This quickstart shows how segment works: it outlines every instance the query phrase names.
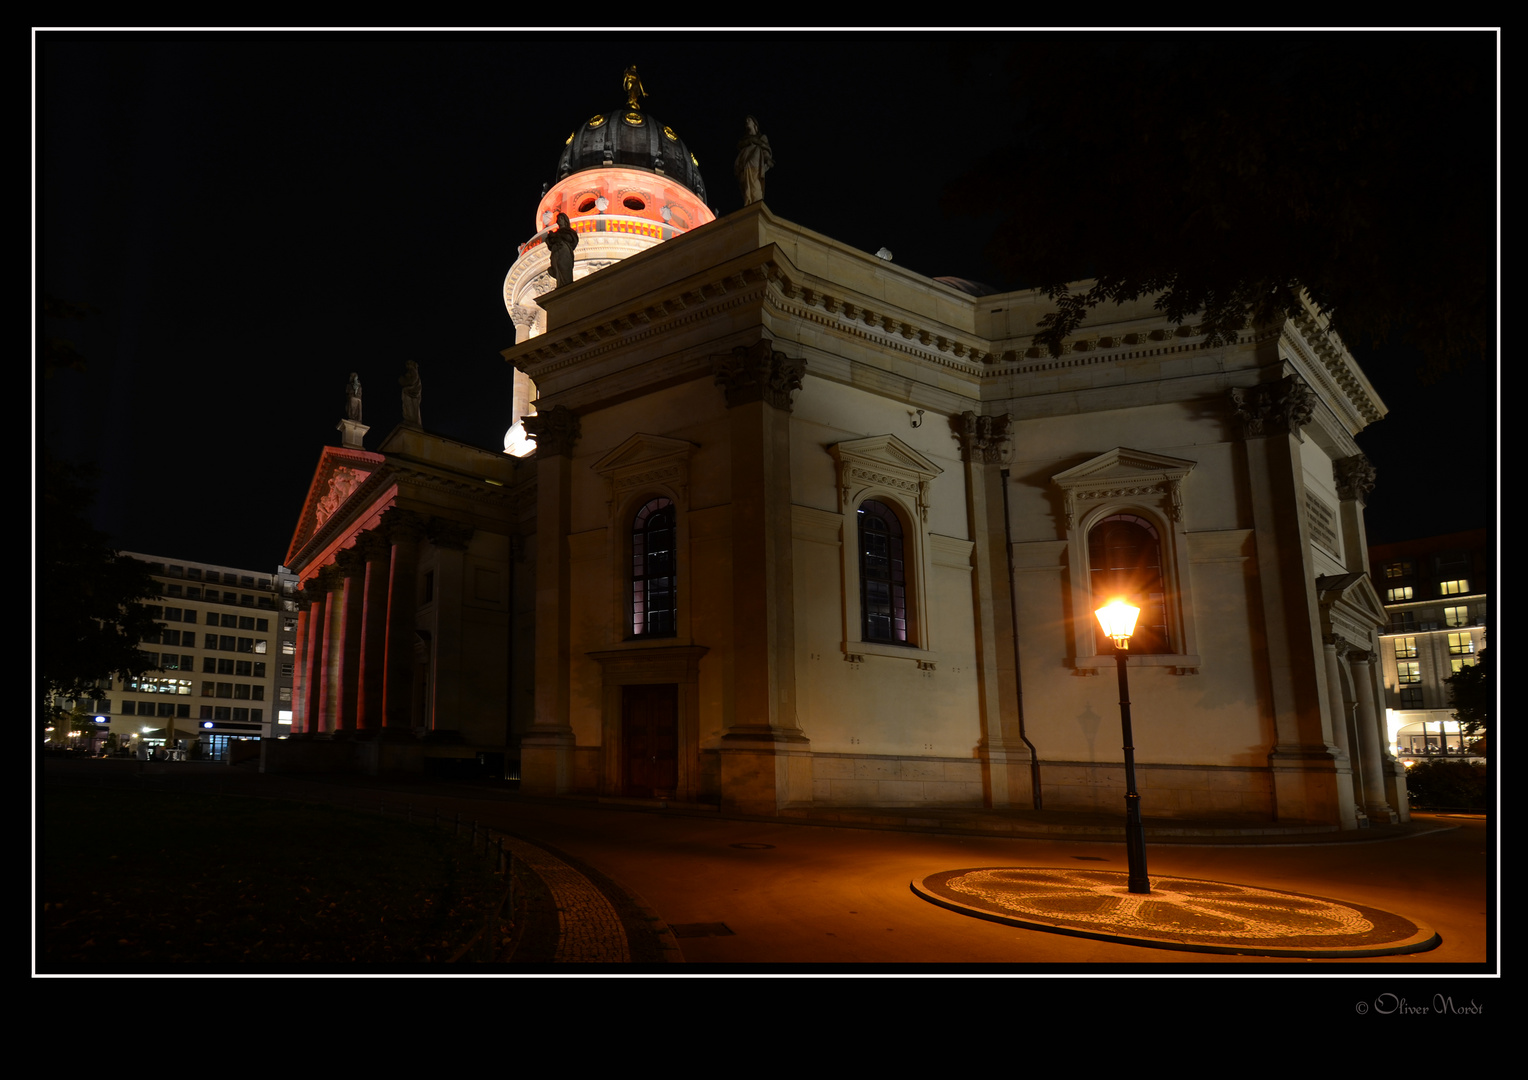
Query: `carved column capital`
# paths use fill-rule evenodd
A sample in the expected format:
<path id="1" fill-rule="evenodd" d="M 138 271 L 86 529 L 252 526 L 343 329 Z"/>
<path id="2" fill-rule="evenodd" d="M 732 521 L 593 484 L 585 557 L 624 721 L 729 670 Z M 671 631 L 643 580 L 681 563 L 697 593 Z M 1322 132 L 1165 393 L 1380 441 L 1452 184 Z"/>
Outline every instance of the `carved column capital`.
<path id="1" fill-rule="evenodd" d="M 366 562 L 372 562 L 384 560 L 390 557 L 391 551 L 391 545 L 388 537 L 383 530 L 373 529 L 360 534 L 357 538 L 356 548 Z"/>
<path id="2" fill-rule="evenodd" d="M 395 544 L 400 543 L 416 542 L 425 535 L 425 520 L 414 512 L 392 508 L 384 515 L 380 531 L 384 533 L 389 543 Z"/>
<path id="3" fill-rule="evenodd" d="M 1323 640 L 1326 645 L 1333 648 L 1338 657 L 1343 657 L 1355 646 L 1341 634 L 1331 633 L 1323 635 Z"/>
<path id="4" fill-rule="evenodd" d="M 960 414 L 951 416 L 950 421 L 953 437 L 959 442 L 963 461 L 970 463 L 992 463 L 1001 461 L 1003 452 L 1009 439 L 1012 417 L 1007 414 L 993 416 L 979 415 L 969 410 Z"/>
<path id="5" fill-rule="evenodd" d="M 1340 497 L 1345 500 L 1363 500 L 1375 485 L 1377 475 L 1375 468 L 1365 455 L 1360 453 L 1347 458 L 1333 460 L 1334 480 Z"/>
<path id="6" fill-rule="evenodd" d="M 335 567 L 338 573 L 346 577 L 353 577 L 364 573 L 364 560 L 363 553 L 356 548 L 344 548 L 335 553 Z"/>
<path id="7" fill-rule="evenodd" d="M 1301 429 L 1310 422 L 1314 414 L 1316 395 L 1297 375 L 1290 375 L 1276 382 L 1247 387 L 1236 387 L 1228 391 L 1233 417 L 1237 421 L 1242 439 L 1292 434 L 1303 440 Z"/>
<path id="8" fill-rule="evenodd" d="M 751 402 L 763 400 L 773 407 L 790 411 L 792 394 L 801 387 L 806 365 L 805 359 L 794 359 L 774 349 L 770 339 L 763 339 L 751 346 L 740 346 L 733 349 L 730 355 L 714 357 L 713 364 L 716 385 L 722 387 L 729 408 Z"/>
<path id="9" fill-rule="evenodd" d="M 554 406 L 534 415 L 524 416 L 523 423 L 527 434 L 536 441 L 538 455 L 551 455 L 571 457 L 575 445 L 580 436 L 580 421 L 578 415 L 565 406 Z"/>
<path id="10" fill-rule="evenodd" d="M 324 591 L 332 592 L 343 588 L 345 576 L 344 571 L 336 564 L 330 564 L 320 569 L 314 580 L 318 583 L 318 588 Z"/>

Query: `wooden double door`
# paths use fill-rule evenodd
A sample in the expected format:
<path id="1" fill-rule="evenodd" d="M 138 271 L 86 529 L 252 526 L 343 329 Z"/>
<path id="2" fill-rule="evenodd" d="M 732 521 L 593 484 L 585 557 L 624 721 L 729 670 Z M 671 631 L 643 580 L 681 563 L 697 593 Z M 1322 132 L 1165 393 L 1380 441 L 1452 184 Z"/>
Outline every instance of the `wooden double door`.
<path id="1" fill-rule="evenodd" d="M 673 797 L 678 786 L 679 727 L 678 719 L 679 686 L 675 683 L 629 684 L 621 687 L 622 703 L 621 726 L 623 769 L 622 792 L 629 797 Z"/>

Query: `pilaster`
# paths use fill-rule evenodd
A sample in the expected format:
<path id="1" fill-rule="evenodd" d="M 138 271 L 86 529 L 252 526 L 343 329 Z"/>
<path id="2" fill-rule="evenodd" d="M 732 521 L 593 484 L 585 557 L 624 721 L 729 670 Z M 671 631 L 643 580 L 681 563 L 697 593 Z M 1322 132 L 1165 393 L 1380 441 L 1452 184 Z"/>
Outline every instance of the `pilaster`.
<path id="1" fill-rule="evenodd" d="M 1229 390 L 1231 410 L 1245 447 L 1249 493 L 1256 544 L 1257 582 L 1261 595 L 1267 685 L 1275 728 L 1275 744 L 1269 758 L 1274 784 L 1276 814 L 1280 820 L 1333 821 L 1340 816 L 1336 751 L 1323 734 L 1330 729 L 1325 665 L 1318 661 L 1324 647 L 1314 584 L 1299 445 L 1315 408 L 1315 395 L 1298 376 L 1291 375 L 1274 382 Z"/>
<path id="2" fill-rule="evenodd" d="M 728 728 L 722 739 L 721 782 L 723 806 L 745 812 L 768 813 L 812 798 L 808 739 L 800 732 L 796 709 L 790 438 L 791 397 L 801 386 L 806 361 L 787 357 L 766 338 L 713 360 L 713 373 L 727 401 L 731 457 L 733 596 L 732 698 Z"/>
<path id="3" fill-rule="evenodd" d="M 434 718 L 434 726 L 440 728 L 459 728 L 462 711 L 461 695 L 464 681 L 461 665 L 468 651 L 464 639 L 465 555 L 474 529 L 470 525 L 433 517 L 427 524 L 426 531 L 435 552 L 435 623 L 432 691 L 435 699 L 430 713 Z"/>
<path id="4" fill-rule="evenodd" d="M 579 417 L 566 407 L 556 406 L 524 418 L 526 433 L 536 441 L 537 481 L 537 519 L 535 713 L 533 723 L 521 740 L 521 789 L 529 794 L 562 794 L 572 789 L 574 735 L 570 722 L 571 658 L 570 561 L 567 540 L 571 522 L 572 454 L 580 433 Z"/>
<path id="5" fill-rule="evenodd" d="M 953 434 L 959 444 L 964 468 L 969 534 L 974 542 L 972 584 L 976 631 L 978 694 L 982 731 L 981 754 L 987 803 L 993 807 L 1032 807 L 1031 754 L 1019 736 L 1018 692 L 1013 636 L 1012 591 L 1006 554 L 1002 464 L 1009 443 L 1011 416 L 981 416 L 969 411 L 950 418 Z"/>

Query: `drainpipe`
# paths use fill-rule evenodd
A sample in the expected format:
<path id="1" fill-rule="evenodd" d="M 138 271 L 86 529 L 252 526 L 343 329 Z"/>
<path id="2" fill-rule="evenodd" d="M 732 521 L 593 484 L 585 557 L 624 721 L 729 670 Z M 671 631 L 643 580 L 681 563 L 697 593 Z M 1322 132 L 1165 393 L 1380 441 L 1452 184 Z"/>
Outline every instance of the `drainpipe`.
<path id="1" fill-rule="evenodd" d="M 1031 753 L 1031 776 L 1033 809 L 1039 811 L 1043 809 L 1039 756 L 1035 747 L 1026 735 L 1025 726 L 1022 689 L 1022 671 L 1019 652 L 1019 635 L 1011 529 L 1008 484 L 1010 474 L 1006 467 L 999 472 L 1003 483 L 1003 499 L 1005 547 L 1009 577 L 1010 597 L 1010 613 L 1015 665 L 1016 702 L 1020 737 Z"/>

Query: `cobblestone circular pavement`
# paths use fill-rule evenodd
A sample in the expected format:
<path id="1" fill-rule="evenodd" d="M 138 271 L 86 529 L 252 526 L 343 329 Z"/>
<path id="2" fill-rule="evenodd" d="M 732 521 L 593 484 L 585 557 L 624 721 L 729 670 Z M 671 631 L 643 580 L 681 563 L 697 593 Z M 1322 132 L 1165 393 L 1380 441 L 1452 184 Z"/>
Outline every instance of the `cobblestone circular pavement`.
<path id="1" fill-rule="evenodd" d="M 1025 928 L 1162 948 L 1204 952 L 1311 957 L 1358 957 L 1427 951 L 1442 943 L 1436 932 L 1401 916 L 1356 903 L 1228 883 L 1150 875 L 1150 894 L 1132 894 L 1125 873 L 1065 868 L 988 867 L 943 871 L 913 882 L 912 890 L 924 899 L 957 912 Z"/>

